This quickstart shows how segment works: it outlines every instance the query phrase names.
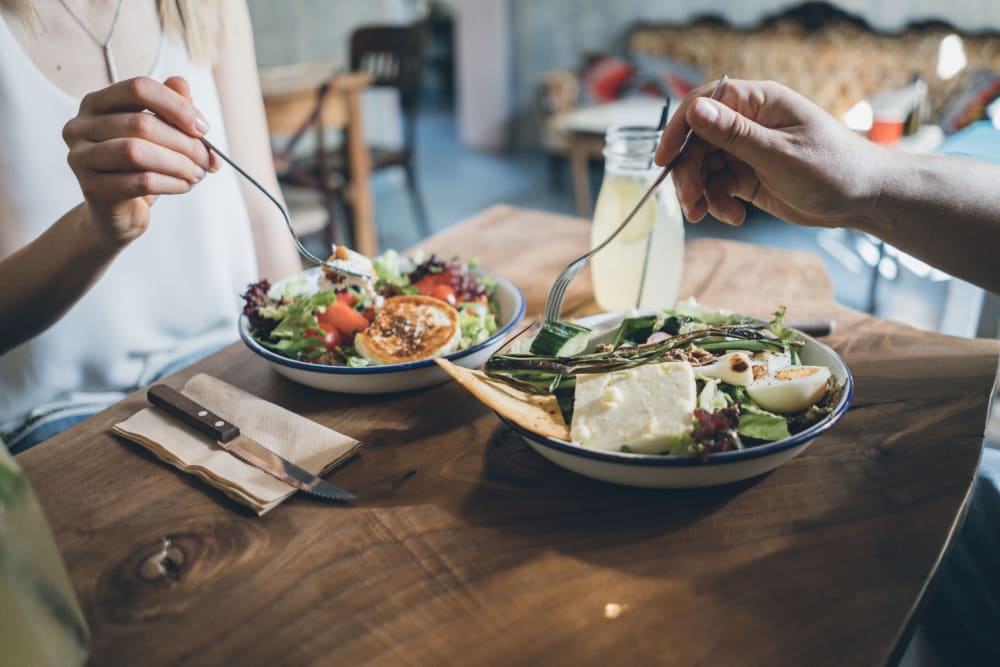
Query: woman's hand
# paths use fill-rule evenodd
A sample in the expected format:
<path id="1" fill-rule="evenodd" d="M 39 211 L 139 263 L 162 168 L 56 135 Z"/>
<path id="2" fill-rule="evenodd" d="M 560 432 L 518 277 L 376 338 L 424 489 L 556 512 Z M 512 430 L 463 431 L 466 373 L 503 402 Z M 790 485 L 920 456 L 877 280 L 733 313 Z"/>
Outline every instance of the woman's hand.
<path id="1" fill-rule="evenodd" d="M 192 103 L 186 81 L 179 77 L 171 77 L 162 84 L 145 76 L 119 82 L 83 97 L 78 115 L 65 125 L 62 135 L 69 148 L 68 161 L 77 178 L 84 196 L 87 219 L 112 245 L 125 245 L 143 233 L 149 225 L 150 208 L 157 195 L 186 193 L 209 172 L 219 169 L 216 159 L 199 139 L 208 131 L 207 123 Z"/>
<path id="2" fill-rule="evenodd" d="M 664 132 L 656 157 L 657 164 L 663 165 L 677 154 L 689 126 L 695 135 L 672 174 L 679 199 L 689 221 L 698 222 L 708 213 L 729 224 L 740 225 L 745 219 L 743 200 L 787 221 L 810 226 L 850 226 L 879 197 L 886 151 L 846 129 L 842 124 L 804 97 L 777 83 L 729 80 L 718 103 L 705 96 L 715 89 L 716 82 L 695 89 L 683 102 Z"/>

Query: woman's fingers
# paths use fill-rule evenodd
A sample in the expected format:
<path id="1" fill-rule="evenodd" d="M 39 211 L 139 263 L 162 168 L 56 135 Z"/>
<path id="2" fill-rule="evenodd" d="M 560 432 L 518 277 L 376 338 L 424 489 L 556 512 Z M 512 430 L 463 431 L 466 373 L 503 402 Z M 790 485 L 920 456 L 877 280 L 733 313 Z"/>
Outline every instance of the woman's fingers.
<path id="1" fill-rule="evenodd" d="M 205 136 L 209 128 L 204 118 L 194 105 L 174 88 L 147 77 L 138 77 L 119 82 L 85 96 L 80 105 L 81 115 L 95 115 L 126 111 L 137 111 L 148 110 L 163 118 L 167 122 L 193 137 Z"/>
<path id="2" fill-rule="evenodd" d="M 164 81 L 164 85 L 174 90 L 188 101 L 193 103 L 189 85 L 183 77 L 177 76 L 173 76 L 168 78 Z M 217 172 L 221 165 L 220 160 L 215 152 L 210 150 L 199 140 L 200 147 L 205 150 L 209 158 L 207 164 L 200 163 L 211 173 Z"/>
<path id="3" fill-rule="evenodd" d="M 105 172 L 152 172 L 183 180 L 192 185 L 198 183 L 205 175 L 205 169 L 195 163 L 185 156 L 148 140 L 135 138 L 118 138 L 79 147 L 70 153 L 69 160 L 71 167 L 81 176 L 83 171 Z"/>
<path id="4" fill-rule="evenodd" d="M 77 117 L 65 126 L 64 137 L 69 145 L 79 140 L 95 143 L 122 138 L 135 138 L 150 141 L 184 156 L 208 171 L 213 162 L 209 150 L 201 141 L 182 132 L 151 113 L 141 112 L 119 112 L 93 116 Z"/>
<path id="5" fill-rule="evenodd" d="M 192 185 L 188 181 L 161 173 L 147 171 L 140 172 L 94 173 L 80 183 L 88 200 L 95 202 L 104 202 L 112 204 L 140 197 L 171 194 L 182 194 L 191 190 Z"/>

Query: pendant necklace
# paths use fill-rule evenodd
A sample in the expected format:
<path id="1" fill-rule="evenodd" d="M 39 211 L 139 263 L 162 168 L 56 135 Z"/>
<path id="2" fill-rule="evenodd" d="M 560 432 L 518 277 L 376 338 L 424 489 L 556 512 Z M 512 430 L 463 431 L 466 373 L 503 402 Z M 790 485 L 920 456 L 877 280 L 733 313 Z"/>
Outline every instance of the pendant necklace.
<path id="1" fill-rule="evenodd" d="M 118 82 L 118 74 L 111 46 L 111 44 L 122 6 L 124 0 L 118 0 L 107 36 L 104 40 L 100 39 L 71 8 L 65 0 L 60 0 L 60 2 L 66 10 L 75 21 L 96 44 L 102 48 L 108 77 L 111 83 Z"/>

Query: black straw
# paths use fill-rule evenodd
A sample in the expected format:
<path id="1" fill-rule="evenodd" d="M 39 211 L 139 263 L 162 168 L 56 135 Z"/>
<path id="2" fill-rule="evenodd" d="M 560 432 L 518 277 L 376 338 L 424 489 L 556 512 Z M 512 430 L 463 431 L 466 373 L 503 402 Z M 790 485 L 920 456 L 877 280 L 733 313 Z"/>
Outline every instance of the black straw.
<path id="1" fill-rule="evenodd" d="M 664 128 L 667 121 L 671 102 L 669 96 L 666 100 L 661 112 L 661 115 L 657 127 L 657 131 L 662 131 Z"/>

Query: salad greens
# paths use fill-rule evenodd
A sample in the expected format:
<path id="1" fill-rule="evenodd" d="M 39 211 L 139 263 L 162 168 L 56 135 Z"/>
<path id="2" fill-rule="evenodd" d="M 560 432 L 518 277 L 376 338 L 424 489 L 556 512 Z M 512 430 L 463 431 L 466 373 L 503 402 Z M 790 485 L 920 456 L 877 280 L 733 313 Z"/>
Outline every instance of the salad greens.
<path id="1" fill-rule="evenodd" d="M 567 355 L 532 353 L 533 345 L 525 351 L 496 354 L 485 363 L 486 375 L 533 394 L 551 394 L 557 398 L 567 424 L 573 422 L 577 379 L 581 375 L 614 373 L 647 364 L 673 361 L 690 365 L 695 387 L 689 430 L 663 434 L 662 454 L 707 456 L 711 454 L 785 439 L 830 415 L 843 389 L 824 367 L 801 366 L 797 352 L 805 343 L 784 322 L 785 308 L 780 306 L 768 323 L 734 313 L 712 310 L 690 300 L 679 303 L 674 309 L 623 319 L 613 332 L 594 333 L 590 346 L 580 353 Z M 622 399 L 616 399 L 599 410 L 616 408 Z M 620 451 L 631 451 L 628 443 L 621 443 Z M 655 415 L 649 417 L 649 424 L 659 423 Z"/>
<path id="2" fill-rule="evenodd" d="M 353 344 L 355 335 L 367 329 L 386 300 L 401 295 L 426 295 L 446 302 L 438 306 L 455 308 L 460 338 L 457 349 L 465 349 L 485 341 L 498 331 L 495 281 L 472 271 L 476 263 L 419 254 L 410 257 L 389 251 L 372 260 L 375 278 L 369 290 L 356 285 L 342 286 L 322 276 L 314 281 L 305 273 L 272 287 L 266 279 L 250 285 L 243 295 L 251 335 L 263 346 L 285 356 L 321 364 L 363 367 L 378 363 L 358 352 Z"/>

